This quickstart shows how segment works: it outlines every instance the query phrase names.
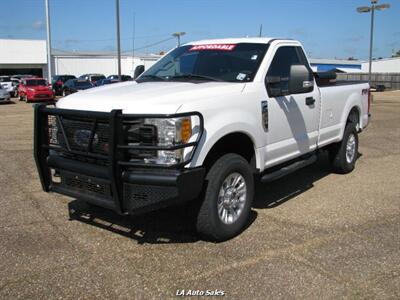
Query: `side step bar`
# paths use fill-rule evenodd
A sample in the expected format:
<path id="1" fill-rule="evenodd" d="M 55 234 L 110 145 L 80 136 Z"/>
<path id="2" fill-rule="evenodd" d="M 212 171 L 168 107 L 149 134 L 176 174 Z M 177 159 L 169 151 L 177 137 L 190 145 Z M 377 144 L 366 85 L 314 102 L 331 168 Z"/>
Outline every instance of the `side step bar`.
<path id="1" fill-rule="evenodd" d="M 299 160 L 289 165 L 282 167 L 282 168 L 272 172 L 266 174 L 261 177 L 261 182 L 265 183 L 273 181 L 285 176 L 304 167 L 314 163 L 317 159 L 317 155 L 313 153 L 313 155 L 305 159 L 301 160 Z"/>

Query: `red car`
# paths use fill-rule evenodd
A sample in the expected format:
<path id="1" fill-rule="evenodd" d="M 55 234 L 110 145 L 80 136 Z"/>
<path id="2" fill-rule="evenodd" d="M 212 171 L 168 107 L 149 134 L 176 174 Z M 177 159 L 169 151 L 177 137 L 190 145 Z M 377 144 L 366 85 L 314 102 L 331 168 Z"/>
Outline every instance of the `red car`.
<path id="1" fill-rule="evenodd" d="M 39 101 L 44 100 L 48 101 L 50 100 L 54 100 L 54 94 L 52 88 L 52 86 L 48 84 L 47 80 L 42 78 L 23 78 L 18 88 L 19 100 L 21 101 L 23 100 L 27 102 L 34 101 Z"/>

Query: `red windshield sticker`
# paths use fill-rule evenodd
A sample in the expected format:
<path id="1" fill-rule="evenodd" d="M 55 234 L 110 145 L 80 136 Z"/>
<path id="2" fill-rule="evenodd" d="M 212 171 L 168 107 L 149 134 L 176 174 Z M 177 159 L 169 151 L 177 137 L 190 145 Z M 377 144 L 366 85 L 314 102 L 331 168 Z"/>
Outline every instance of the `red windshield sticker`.
<path id="1" fill-rule="evenodd" d="M 228 51 L 232 51 L 236 46 L 236 44 L 205 44 L 201 45 L 195 45 L 190 48 L 189 51 L 198 51 L 211 50 Z"/>

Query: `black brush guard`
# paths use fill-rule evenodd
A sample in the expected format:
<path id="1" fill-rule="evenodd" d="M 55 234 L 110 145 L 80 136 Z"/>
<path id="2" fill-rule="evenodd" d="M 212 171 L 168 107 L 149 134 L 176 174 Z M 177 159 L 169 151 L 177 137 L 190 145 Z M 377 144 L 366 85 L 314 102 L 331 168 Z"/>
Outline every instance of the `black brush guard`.
<path id="1" fill-rule="evenodd" d="M 122 110 L 114 110 L 109 113 L 52 108 L 44 104 L 36 104 L 34 108 L 34 155 L 42 187 L 45 192 L 55 192 L 86 201 L 115 211 L 120 214 L 135 213 L 154 209 L 196 198 L 202 189 L 205 172 L 204 168 L 184 168 L 192 159 L 204 131 L 204 123 L 202 115 L 196 112 L 163 115 L 159 114 L 122 114 Z M 177 118 L 195 115 L 199 120 L 199 124 L 193 130 L 197 135 L 196 141 L 190 143 L 167 146 L 142 144 L 128 145 L 124 137 L 123 126 L 127 123 L 146 118 Z M 177 150 L 187 147 L 193 147 L 190 155 L 185 161 L 172 165 L 165 166 L 128 160 L 124 154 L 129 150 L 157 151 L 162 150 Z M 73 141 L 72 136 L 79 131 L 85 133 L 86 142 L 79 146 Z M 56 125 L 56 132 L 50 124 Z M 54 176 L 55 172 L 59 174 L 58 178 Z"/>

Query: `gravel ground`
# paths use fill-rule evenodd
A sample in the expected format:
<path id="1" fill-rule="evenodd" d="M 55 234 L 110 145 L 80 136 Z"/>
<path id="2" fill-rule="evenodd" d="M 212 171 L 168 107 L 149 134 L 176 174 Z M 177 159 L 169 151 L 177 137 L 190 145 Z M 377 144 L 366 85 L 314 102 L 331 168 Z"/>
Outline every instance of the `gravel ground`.
<path id="1" fill-rule="evenodd" d="M 355 171 L 347 175 L 331 174 L 325 158 L 321 157 L 318 163 L 268 185 L 258 184 L 251 225 L 238 238 L 217 244 L 200 241 L 194 233 L 189 208 L 168 209 L 136 217 L 120 217 L 106 210 L 89 207 L 77 200 L 41 191 L 32 155 L 32 105 L 19 102 L 0 106 L 0 298 L 7 299 L 90 299 L 99 297 L 117 299 L 174 298 L 178 290 L 222 291 L 228 299 L 262 299 L 291 298 L 320 299 L 355 298 L 400 299 L 400 92 L 375 93 L 372 124 L 360 136 L 360 155 Z"/>

